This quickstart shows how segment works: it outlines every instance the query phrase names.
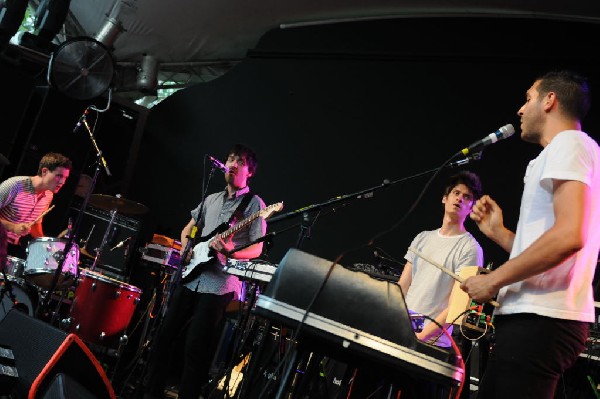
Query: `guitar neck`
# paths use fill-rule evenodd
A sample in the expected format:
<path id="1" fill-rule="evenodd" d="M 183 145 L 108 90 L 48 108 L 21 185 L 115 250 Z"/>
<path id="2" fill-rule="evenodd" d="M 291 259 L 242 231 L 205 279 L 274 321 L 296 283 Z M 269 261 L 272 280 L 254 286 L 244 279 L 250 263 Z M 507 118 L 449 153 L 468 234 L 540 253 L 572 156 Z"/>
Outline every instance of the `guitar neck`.
<path id="1" fill-rule="evenodd" d="M 240 230 L 256 219 L 260 216 L 260 211 L 259 211 L 244 219 L 240 222 L 221 233 L 217 235 L 220 237 L 218 238 L 224 239 Z"/>

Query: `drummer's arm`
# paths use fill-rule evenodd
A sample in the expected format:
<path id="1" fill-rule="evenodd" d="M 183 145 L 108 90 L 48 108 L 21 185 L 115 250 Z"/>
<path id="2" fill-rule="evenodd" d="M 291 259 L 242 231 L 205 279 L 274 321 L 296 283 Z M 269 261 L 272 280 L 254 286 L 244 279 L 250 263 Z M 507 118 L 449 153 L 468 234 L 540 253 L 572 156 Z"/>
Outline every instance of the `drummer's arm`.
<path id="1" fill-rule="evenodd" d="M 4 219 L 0 219 L 0 223 L 9 231 L 21 236 L 28 234 L 29 230 L 29 225 L 26 223 L 14 223 Z"/>

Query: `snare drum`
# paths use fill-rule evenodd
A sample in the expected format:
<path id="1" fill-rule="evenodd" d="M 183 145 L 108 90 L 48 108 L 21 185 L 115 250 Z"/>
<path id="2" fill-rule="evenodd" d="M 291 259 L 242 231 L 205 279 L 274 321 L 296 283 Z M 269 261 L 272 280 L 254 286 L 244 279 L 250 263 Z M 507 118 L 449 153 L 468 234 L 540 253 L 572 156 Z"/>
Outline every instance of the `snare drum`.
<path id="1" fill-rule="evenodd" d="M 26 261 L 22 259 L 10 256 L 7 256 L 6 266 L 5 271 L 7 275 L 12 276 L 16 278 L 20 278 L 23 277 L 24 268 L 25 268 Z"/>
<path id="2" fill-rule="evenodd" d="M 74 333 L 85 341 L 108 347 L 118 347 L 120 337 L 124 336 L 133 315 L 135 307 L 139 301 L 142 290 L 136 287 L 86 269 L 82 269 L 72 305 L 70 316 L 69 332 Z"/>
<path id="3" fill-rule="evenodd" d="M 39 294 L 36 288 L 21 279 L 18 279 L 11 276 L 7 276 L 7 282 L 0 276 L 0 294 L 1 298 L 0 311 L 0 323 L 9 311 L 14 308 L 27 314 L 33 317 L 37 308 L 39 301 Z M 8 292 L 9 286 L 14 298 L 14 302 Z"/>
<path id="4" fill-rule="evenodd" d="M 23 275 L 25 280 L 41 288 L 50 288 L 55 272 L 60 260 L 60 256 L 69 240 L 49 237 L 42 237 L 30 241 L 27 250 L 27 258 Z M 66 253 L 61 275 L 59 277 L 56 288 L 60 289 L 70 287 L 74 282 L 78 274 L 79 249 L 77 245 L 73 244 L 70 250 Z"/>

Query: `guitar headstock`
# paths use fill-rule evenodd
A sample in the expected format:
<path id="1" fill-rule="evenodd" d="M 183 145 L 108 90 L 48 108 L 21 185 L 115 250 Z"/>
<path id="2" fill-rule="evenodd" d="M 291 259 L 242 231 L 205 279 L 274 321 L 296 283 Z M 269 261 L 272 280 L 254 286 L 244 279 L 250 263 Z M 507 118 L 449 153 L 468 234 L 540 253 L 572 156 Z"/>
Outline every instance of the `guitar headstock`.
<path id="1" fill-rule="evenodd" d="M 268 206 L 259 212 L 259 216 L 266 220 L 266 219 L 270 217 L 273 213 L 281 211 L 283 208 L 283 202 L 279 202 Z"/>

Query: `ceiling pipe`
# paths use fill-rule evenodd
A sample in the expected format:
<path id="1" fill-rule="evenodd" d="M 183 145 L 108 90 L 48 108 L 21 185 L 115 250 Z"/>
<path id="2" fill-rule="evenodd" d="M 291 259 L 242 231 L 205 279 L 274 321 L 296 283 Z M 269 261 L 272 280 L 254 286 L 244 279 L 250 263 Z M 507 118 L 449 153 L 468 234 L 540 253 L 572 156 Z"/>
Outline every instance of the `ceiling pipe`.
<path id="1" fill-rule="evenodd" d="M 118 37 L 124 30 L 121 22 L 117 19 L 113 17 L 107 16 L 104 23 L 97 34 L 95 35 L 95 39 L 109 49 L 112 49 L 114 43 Z"/>

